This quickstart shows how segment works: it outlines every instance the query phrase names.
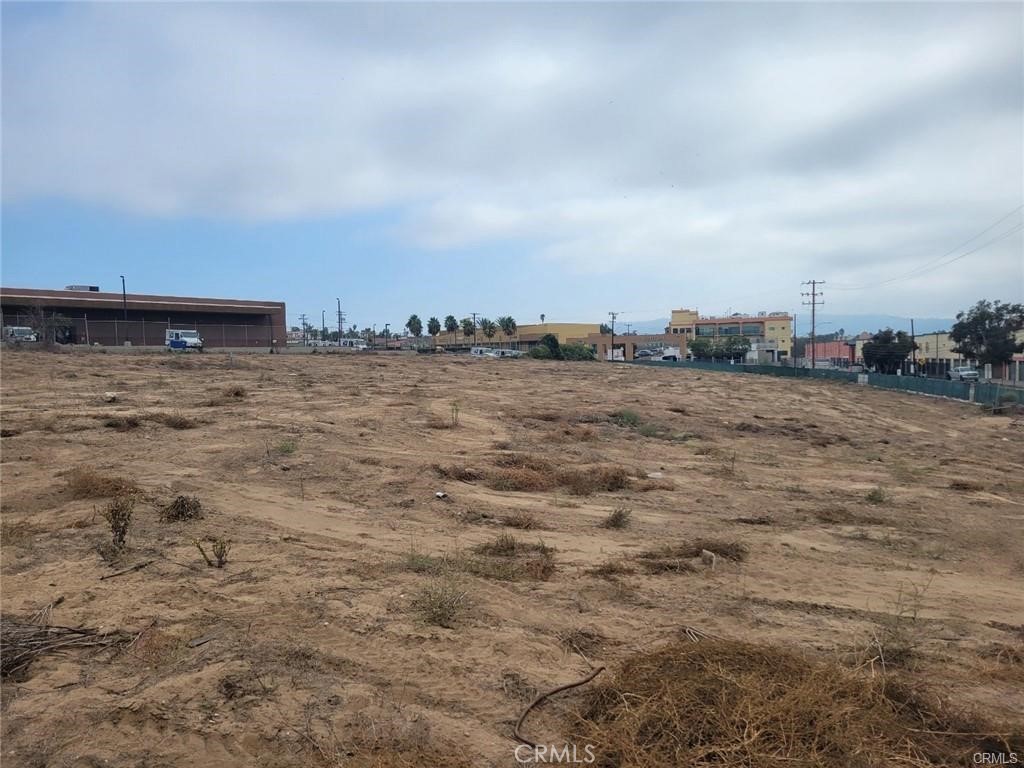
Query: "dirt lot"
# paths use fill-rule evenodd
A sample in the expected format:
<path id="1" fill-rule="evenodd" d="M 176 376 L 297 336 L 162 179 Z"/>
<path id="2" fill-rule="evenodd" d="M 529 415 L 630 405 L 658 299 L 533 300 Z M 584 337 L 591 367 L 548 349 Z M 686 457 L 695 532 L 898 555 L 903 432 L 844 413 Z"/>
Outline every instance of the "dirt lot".
<path id="1" fill-rule="evenodd" d="M 789 648 L 926 684 L 951 702 L 1003 723 L 1024 722 L 1024 426 L 961 404 L 843 384 L 611 365 L 410 356 L 183 356 L 5 352 L 2 361 L 2 591 L 4 616 L 24 619 L 56 599 L 50 624 L 142 632 L 129 645 L 45 655 L 3 682 L 3 763 L 10 766 L 221 766 L 355 764 L 513 765 L 511 727 L 534 694 L 686 635 L 686 631 Z M 126 548 L 118 554 L 102 512 L 111 500 L 110 477 L 138 485 Z M 532 713 L 527 729 L 538 741 L 564 741 L 571 694 Z M 201 499 L 202 519 L 162 522 L 160 511 L 180 494 Z M 207 567 L 193 539 L 209 554 L 217 538 L 231 540 L 225 567 Z"/>

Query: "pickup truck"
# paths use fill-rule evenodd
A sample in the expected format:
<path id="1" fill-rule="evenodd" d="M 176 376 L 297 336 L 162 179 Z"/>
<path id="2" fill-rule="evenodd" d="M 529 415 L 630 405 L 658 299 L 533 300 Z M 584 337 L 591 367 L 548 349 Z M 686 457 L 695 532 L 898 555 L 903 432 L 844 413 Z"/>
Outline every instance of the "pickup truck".
<path id="1" fill-rule="evenodd" d="M 947 374 L 948 380 L 961 381 L 979 381 L 979 374 L 977 370 L 969 366 L 959 366 L 951 369 Z"/>

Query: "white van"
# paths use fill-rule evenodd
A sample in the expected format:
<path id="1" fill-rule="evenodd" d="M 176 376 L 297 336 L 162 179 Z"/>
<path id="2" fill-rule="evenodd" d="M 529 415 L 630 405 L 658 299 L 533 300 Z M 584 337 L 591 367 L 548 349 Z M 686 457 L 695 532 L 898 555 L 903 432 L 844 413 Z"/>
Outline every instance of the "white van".
<path id="1" fill-rule="evenodd" d="M 365 341 L 361 339 L 344 338 L 340 340 L 339 345 L 344 348 L 351 348 L 359 350 L 366 350 L 368 347 Z"/>
<path id="2" fill-rule="evenodd" d="M 487 347 L 471 347 L 470 351 L 470 355 L 474 357 L 492 357 L 495 350 L 491 348 Z"/>
<path id="3" fill-rule="evenodd" d="M 165 347 L 169 350 L 184 350 L 195 349 L 199 351 L 203 351 L 203 340 L 196 330 L 188 329 L 167 329 L 165 332 Z"/>
<path id="4" fill-rule="evenodd" d="M 3 337 L 5 341 L 14 342 L 34 342 L 38 340 L 37 334 L 31 327 L 19 326 L 5 326 L 3 329 Z"/>

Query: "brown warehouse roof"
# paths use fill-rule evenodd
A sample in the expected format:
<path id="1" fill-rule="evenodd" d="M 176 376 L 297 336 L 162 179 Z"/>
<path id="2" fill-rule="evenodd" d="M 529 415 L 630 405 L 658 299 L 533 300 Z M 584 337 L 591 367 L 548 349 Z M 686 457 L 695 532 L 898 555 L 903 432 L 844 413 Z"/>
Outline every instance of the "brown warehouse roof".
<path id="1" fill-rule="evenodd" d="M 179 310 L 262 314 L 284 310 L 284 302 L 151 295 L 141 294 L 127 294 L 128 309 Z M 0 287 L 0 303 L 27 304 L 41 303 L 54 306 L 110 308 L 121 308 L 123 300 L 122 293 L 57 290 L 8 288 Z"/>

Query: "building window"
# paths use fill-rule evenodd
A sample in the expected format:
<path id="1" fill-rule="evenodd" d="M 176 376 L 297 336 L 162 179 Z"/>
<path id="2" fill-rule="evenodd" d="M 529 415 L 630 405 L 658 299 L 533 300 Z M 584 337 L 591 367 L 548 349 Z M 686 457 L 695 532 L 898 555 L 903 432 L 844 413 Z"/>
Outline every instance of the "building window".
<path id="1" fill-rule="evenodd" d="M 736 324 L 732 324 L 728 325 L 720 325 L 718 331 L 720 335 L 740 335 L 740 325 Z"/>
<path id="2" fill-rule="evenodd" d="M 764 326 L 760 323 L 744 323 L 742 326 L 742 331 L 743 335 L 762 335 Z"/>
<path id="3" fill-rule="evenodd" d="M 715 325 L 697 325 L 696 328 L 696 335 L 706 337 L 715 335 Z"/>
<path id="4" fill-rule="evenodd" d="M 678 334 L 679 330 L 678 328 L 672 328 L 672 333 L 674 334 Z"/>

